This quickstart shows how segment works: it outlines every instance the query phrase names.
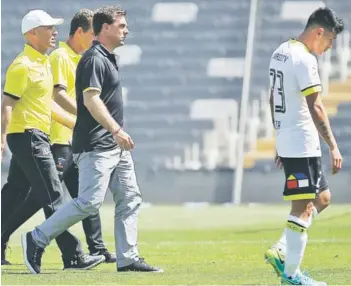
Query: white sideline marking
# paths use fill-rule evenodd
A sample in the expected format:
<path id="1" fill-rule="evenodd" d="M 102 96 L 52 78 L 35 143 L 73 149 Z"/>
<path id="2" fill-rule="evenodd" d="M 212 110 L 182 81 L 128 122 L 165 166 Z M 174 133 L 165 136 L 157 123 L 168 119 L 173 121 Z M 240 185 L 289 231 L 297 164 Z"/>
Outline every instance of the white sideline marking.
<path id="1" fill-rule="evenodd" d="M 270 243 L 272 244 L 276 241 L 272 240 L 234 240 L 214 241 L 210 241 L 207 240 L 203 241 L 172 241 L 150 242 L 141 242 L 137 244 L 142 245 L 200 245 L 221 244 L 261 244 Z M 310 239 L 307 243 L 309 244 L 326 243 L 351 243 L 351 239 Z M 19 243 L 10 243 L 9 246 L 21 246 L 21 244 Z"/>
<path id="2" fill-rule="evenodd" d="M 193 245 L 198 244 L 202 245 L 217 244 L 258 244 L 273 243 L 276 241 L 272 240 L 226 240 L 224 241 L 163 241 L 156 243 L 140 243 L 143 244 L 147 244 L 168 245 Z M 308 240 L 308 243 L 316 244 L 319 243 L 351 243 L 351 239 L 310 239 L 312 240 Z"/>

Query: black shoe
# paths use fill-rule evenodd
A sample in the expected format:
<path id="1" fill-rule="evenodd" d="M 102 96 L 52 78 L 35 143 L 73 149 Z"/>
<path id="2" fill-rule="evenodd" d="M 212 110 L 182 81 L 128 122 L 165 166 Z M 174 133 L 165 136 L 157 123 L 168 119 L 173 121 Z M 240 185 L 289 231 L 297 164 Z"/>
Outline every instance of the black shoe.
<path id="1" fill-rule="evenodd" d="M 139 260 L 129 265 L 123 267 L 119 267 L 118 270 L 118 272 L 127 272 L 131 271 L 138 272 L 164 272 L 164 270 L 156 267 L 150 266 L 152 265 L 147 264 L 143 258 L 139 258 Z"/>
<path id="2" fill-rule="evenodd" d="M 1 259 L 1 265 L 12 265 L 9 261 L 5 259 Z"/>
<path id="3" fill-rule="evenodd" d="M 86 254 L 83 254 L 79 255 L 75 255 L 73 258 L 69 259 L 63 259 L 64 265 L 64 270 L 70 269 L 79 270 L 87 270 L 92 268 L 96 266 L 105 261 L 105 256 L 101 255 L 95 256 L 88 255 Z"/>
<path id="4" fill-rule="evenodd" d="M 103 255 L 105 258 L 105 263 L 116 263 L 116 255 L 115 253 L 111 253 L 105 248 L 103 249 L 101 249 L 94 253 L 91 253 L 92 256 Z"/>
<path id="5" fill-rule="evenodd" d="M 6 259 L 6 253 L 7 245 L 7 241 L 5 242 L 1 241 L 1 265 L 11 265 L 11 263 L 7 260 Z"/>
<path id="6" fill-rule="evenodd" d="M 44 249 L 37 246 L 34 242 L 32 238 L 31 232 L 27 232 L 27 233 L 22 234 L 22 244 L 24 259 L 25 264 L 32 274 L 38 274 L 40 273 L 41 261 L 42 256 L 44 252 Z"/>

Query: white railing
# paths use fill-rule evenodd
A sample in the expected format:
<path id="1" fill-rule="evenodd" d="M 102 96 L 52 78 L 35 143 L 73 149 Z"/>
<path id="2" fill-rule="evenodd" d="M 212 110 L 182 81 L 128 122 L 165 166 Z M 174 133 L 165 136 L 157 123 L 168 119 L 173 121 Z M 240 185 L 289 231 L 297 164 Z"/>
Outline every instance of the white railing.
<path id="1" fill-rule="evenodd" d="M 260 101 L 256 99 L 250 102 L 251 104 L 248 108 L 248 117 L 247 115 L 248 120 L 246 121 L 247 127 L 247 131 L 244 140 L 246 148 L 244 148 L 244 152 L 249 152 L 255 150 L 259 131 L 260 127 Z"/>
<path id="2" fill-rule="evenodd" d="M 351 50 L 350 35 L 350 31 L 346 31 L 340 35 L 337 39 L 336 44 L 336 49 L 338 62 L 337 66 L 340 73 L 339 74 L 339 78 L 341 82 L 345 82 L 346 81 L 348 77 L 350 72 L 348 66 L 349 63 L 351 59 L 351 55 L 350 48 Z"/>
<path id="3" fill-rule="evenodd" d="M 166 159 L 165 164 L 167 168 L 181 170 L 194 170 L 205 169 L 212 170 L 220 166 L 230 168 L 235 168 L 236 164 L 236 155 L 235 153 L 237 141 L 238 119 L 238 103 L 233 99 L 198 99 L 191 104 L 190 113 L 190 117 L 194 120 L 208 120 L 213 122 L 213 129 L 205 131 L 202 135 L 201 142 L 192 142 L 191 144 L 184 146 L 184 155 Z"/>
<path id="4" fill-rule="evenodd" d="M 319 65 L 320 69 L 319 74 L 320 72 L 320 77 L 322 84 L 323 89 L 322 96 L 324 96 L 328 95 L 329 87 L 329 79 L 331 75 L 332 70 L 331 59 L 331 51 L 329 50 L 326 52 L 325 52 L 323 56 L 321 56 Z"/>
<path id="5" fill-rule="evenodd" d="M 348 77 L 350 72 L 348 66 L 351 59 L 351 54 L 350 49 L 351 45 L 350 40 L 350 32 L 346 31 L 337 37 L 335 50 L 336 56 L 336 62 L 333 66 L 331 59 L 332 51 L 328 50 L 320 59 L 320 64 L 319 62 L 320 70 L 320 76 L 323 87 L 322 95 L 324 96 L 328 95 L 329 89 L 329 83 L 331 75 L 335 75 L 337 79 L 341 82 L 345 82 Z"/>
<path id="6" fill-rule="evenodd" d="M 271 113 L 269 101 L 269 92 L 264 90 L 262 90 L 261 95 L 261 115 L 262 129 L 264 134 L 263 137 L 268 139 L 273 137 L 274 133 L 274 126 L 273 128 Z"/>

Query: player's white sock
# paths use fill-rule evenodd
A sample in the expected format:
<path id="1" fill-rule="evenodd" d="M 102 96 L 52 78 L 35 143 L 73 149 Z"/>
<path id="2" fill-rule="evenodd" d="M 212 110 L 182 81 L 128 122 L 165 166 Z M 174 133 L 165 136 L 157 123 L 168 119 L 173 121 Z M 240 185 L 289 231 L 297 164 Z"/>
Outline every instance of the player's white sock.
<path id="1" fill-rule="evenodd" d="M 289 215 L 288 219 L 287 226 L 285 230 L 286 236 L 286 251 L 284 273 L 289 277 L 295 277 L 299 273 L 302 260 L 306 246 L 308 237 L 307 232 L 308 226 L 308 222 L 301 219 L 297 217 Z"/>
<path id="2" fill-rule="evenodd" d="M 286 253 L 286 234 L 285 230 L 284 230 L 280 238 L 276 244 L 273 246 L 277 248 L 284 254 Z M 312 214 L 309 218 L 308 222 L 308 226 L 309 228 L 312 224 L 313 220 L 318 214 L 318 211 L 313 205 Z"/>
<path id="3" fill-rule="evenodd" d="M 286 253 L 286 233 L 285 228 L 280 238 L 276 244 L 273 246 L 277 248 L 284 254 Z"/>

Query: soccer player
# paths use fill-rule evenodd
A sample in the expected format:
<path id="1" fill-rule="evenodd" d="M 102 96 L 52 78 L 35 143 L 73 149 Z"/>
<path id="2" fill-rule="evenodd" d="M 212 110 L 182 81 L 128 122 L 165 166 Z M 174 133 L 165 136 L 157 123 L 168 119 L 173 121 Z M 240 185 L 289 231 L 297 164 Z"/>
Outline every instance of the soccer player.
<path id="1" fill-rule="evenodd" d="M 31 273 L 40 273 L 41 259 L 33 259 L 33 257 L 41 257 L 45 247 L 58 235 L 73 225 L 89 216 L 97 213 L 103 202 L 108 186 L 112 192 L 115 203 L 115 242 L 117 253 L 117 271 L 126 271 L 161 272 L 162 270 L 148 264 L 139 256 L 137 244 L 137 233 L 138 213 L 142 200 L 135 173 L 134 166 L 130 151 L 134 146 L 132 139 L 123 129 L 123 107 L 120 72 L 116 57 L 113 52 L 116 47 L 123 45 L 128 33 L 127 22 L 125 17 L 126 13 L 123 9 L 113 6 L 109 6 L 96 10 L 93 17 L 93 27 L 97 40 L 90 49 L 85 52 L 77 67 L 76 78 L 77 120 L 73 135 L 73 147 L 74 158 L 79 170 L 79 190 L 78 197 L 72 200 L 56 212 L 44 223 L 38 226 L 31 232 L 23 234 L 22 241 L 25 262 Z"/>
<path id="2" fill-rule="evenodd" d="M 39 209 L 46 206 L 45 216 L 49 217 L 62 205 L 63 197 L 63 192 L 51 151 L 49 137 L 50 132 L 51 118 L 72 129 L 75 123 L 73 118 L 69 116 L 52 100 L 53 80 L 49 59 L 46 54 L 48 49 L 55 47 L 57 32 L 55 26 L 63 23 L 63 19 L 52 18 L 49 14 L 41 10 L 32 10 L 22 18 L 22 32 L 27 42 L 22 53 L 18 55 L 7 70 L 2 104 L 1 141 L 1 155 L 5 147 L 6 140 L 12 153 L 12 157 L 7 181 L 2 190 L 1 222 L 2 226 L 2 244 L 8 227 L 12 227 L 9 221 L 21 211 L 26 211 L 23 207 L 22 203 L 28 196 L 32 197 Z M 105 260 L 104 255 L 96 256 L 85 255 L 81 248 L 80 241 L 66 230 L 55 239 L 61 251 L 65 269 L 71 268 L 78 269 L 88 269 L 97 265 Z M 38 255 L 31 258 L 36 261 L 41 260 Z M 2 258 L 2 264 L 8 262 Z M 5 251 L 2 245 L 2 256 Z"/>
<path id="3" fill-rule="evenodd" d="M 325 108 L 322 103 L 320 94 L 322 88 L 317 65 L 316 55 L 321 55 L 330 48 L 337 35 L 343 31 L 343 23 L 330 8 L 320 8 L 311 14 L 307 22 L 305 29 L 297 39 L 292 39 L 280 45 L 272 54 L 269 71 L 271 82 L 271 94 L 270 101 L 273 123 L 276 130 L 276 164 L 284 168 L 285 179 L 284 200 L 291 200 L 291 210 L 282 236 L 276 244 L 266 251 L 265 258 L 270 263 L 281 278 L 281 283 L 291 285 L 325 285 L 325 282 L 317 282 L 300 271 L 300 266 L 307 242 L 307 231 L 312 223 L 312 219 L 328 206 L 331 196 L 321 162 L 321 151 L 319 136 L 323 138 L 329 147 L 331 159 L 332 173 L 336 173 L 342 168 L 342 157 L 332 132 Z"/>

